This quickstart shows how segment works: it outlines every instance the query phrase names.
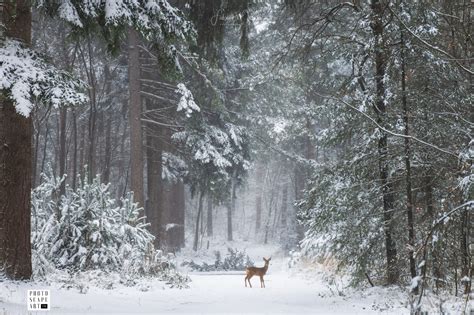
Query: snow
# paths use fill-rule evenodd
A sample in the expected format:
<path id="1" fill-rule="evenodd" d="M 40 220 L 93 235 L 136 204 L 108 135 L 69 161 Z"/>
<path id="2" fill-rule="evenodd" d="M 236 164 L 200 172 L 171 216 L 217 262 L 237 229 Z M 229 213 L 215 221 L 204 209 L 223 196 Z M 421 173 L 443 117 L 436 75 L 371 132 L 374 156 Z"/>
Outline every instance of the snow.
<path id="1" fill-rule="evenodd" d="M 251 280 L 253 288 L 245 288 L 244 283 L 244 272 L 229 272 L 189 273 L 192 280 L 189 289 L 168 289 L 164 283 L 157 280 L 147 280 L 132 288 L 123 285 L 108 289 L 98 287 L 67 289 L 54 282 L 48 284 L 37 282 L 28 283 L 22 282 L 5 282 L 0 285 L 0 314 L 26 314 L 26 289 L 51 289 L 51 314 L 68 314 L 72 313 L 91 314 L 107 313 L 112 314 L 136 314 L 143 313 L 166 314 L 192 314 L 257 313 L 271 314 L 275 313 L 312 314 L 409 314 L 404 295 L 398 288 L 373 288 L 357 291 L 331 286 L 325 281 L 321 269 L 316 273 L 306 273 L 299 269 L 288 269 L 288 261 L 276 247 L 260 246 L 248 250 L 258 266 L 263 266 L 262 255 L 273 256 L 265 280 L 266 288 L 260 288 L 259 279 L 255 277 Z M 191 252 L 184 250 L 185 256 Z"/>
<path id="2" fill-rule="evenodd" d="M 83 27 L 83 25 L 77 12 L 74 7 L 71 3 L 70 1 L 65 0 L 60 6 L 58 10 L 59 16 L 63 17 L 66 21 L 74 25 L 79 27 Z"/>
<path id="3" fill-rule="evenodd" d="M 178 224 L 172 223 L 168 223 L 167 225 L 166 223 L 165 231 L 168 231 L 172 229 L 181 226 Z"/>
<path id="4" fill-rule="evenodd" d="M 411 279 L 410 290 L 413 290 L 418 287 L 421 280 L 421 277 L 420 276 L 416 276 Z"/>
<path id="5" fill-rule="evenodd" d="M 0 46 L 0 89 L 4 89 L 8 91 L 7 95 L 14 103 L 16 112 L 28 118 L 37 101 L 51 104 L 56 108 L 62 105 L 77 105 L 86 102 L 86 96 L 78 91 L 83 87 L 81 82 L 72 80 L 69 74 L 60 70 L 54 69 L 32 50 L 26 47 L 22 43 L 10 39 L 5 41 Z"/>
<path id="6" fill-rule="evenodd" d="M 177 111 L 180 112 L 180 111 L 184 111 L 187 117 L 191 117 L 191 114 L 196 111 L 197 112 L 201 111 L 200 110 L 199 106 L 195 103 L 192 93 L 187 88 L 184 84 L 181 83 L 177 85 L 177 89 L 178 87 L 177 93 L 181 95 L 181 97 L 177 107 Z"/>
<path id="7" fill-rule="evenodd" d="M 262 21 L 260 22 L 255 24 L 255 29 L 257 33 L 258 34 L 262 32 L 263 31 L 267 30 L 270 24 L 268 21 Z"/>

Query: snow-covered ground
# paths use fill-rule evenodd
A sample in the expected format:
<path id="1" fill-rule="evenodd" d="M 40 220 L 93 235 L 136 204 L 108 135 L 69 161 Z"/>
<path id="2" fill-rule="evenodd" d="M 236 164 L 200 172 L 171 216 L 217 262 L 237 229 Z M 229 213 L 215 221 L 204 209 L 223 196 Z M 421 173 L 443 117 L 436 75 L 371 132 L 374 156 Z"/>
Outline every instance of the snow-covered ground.
<path id="1" fill-rule="evenodd" d="M 193 260 L 197 262 L 205 261 L 212 263 L 214 256 L 214 250 L 219 250 L 224 255 L 228 246 L 246 251 L 258 267 L 263 265 L 262 257 L 273 256 L 265 280 L 266 288 L 260 288 L 258 276 L 252 279 L 253 288 L 244 287 L 244 272 L 188 272 L 192 281 L 187 289 L 169 289 L 165 283 L 155 280 L 139 280 L 135 286 L 127 286 L 113 279 L 108 283 L 94 278 L 94 273 L 84 275 L 74 281 L 74 286 L 69 286 L 63 281 L 52 281 L 48 284 L 37 282 L 22 282 L 0 281 L 0 315 L 21 314 L 28 314 L 26 301 L 28 289 L 51 289 L 51 313 L 56 314 L 210 314 L 227 314 L 231 313 L 250 314 L 272 314 L 276 313 L 297 314 L 409 314 L 408 295 L 404 290 L 395 287 L 387 288 L 378 287 L 361 289 L 348 288 L 343 285 L 348 282 L 333 276 L 330 266 L 324 265 L 302 263 L 290 269 L 288 265 L 288 258 L 277 246 L 263 245 L 256 246 L 250 242 L 239 241 L 229 244 L 225 242 L 215 242 L 211 250 L 203 250 L 196 252 L 184 249 L 177 258 L 178 262 Z M 443 309 L 449 314 L 462 314 L 460 303 L 450 305 L 446 300 Z M 428 299 L 424 304 L 430 310 L 430 314 L 439 314 L 439 304 Z M 40 315 L 46 312 L 35 312 Z"/>
<path id="2" fill-rule="evenodd" d="M 253 278 L 253 289 L 244 287 L 244 275 L 233 273 L 229 274 L 215 273 L 191 274 L 192 282 L 189 289 L 162 289 L 162 285 L 155 282 L 147 292 L 143 292 L 137 287 L 128 288 L 124 287 L 112 290 L 96 289 L 90 289 L 86 294 L 82 294 L 75 290 L 59 289 L 53 286 L 46 287 L 38 284 L 23 284 L 3 283 L 1 291 L 0 314 L 26 314 L 26 290 L 35 288 L 42 289 L 51 289 L 51 313 L 65 314 L 70 313 L 77 313 L 98 314 L 103 313 L 116 314 L 120 313 L 191 314 L 222 313 L 257 313 L 264 314 L 283 313 L 306 314 L 405 314 L 409 312 L 396 299 L 378 294 L 348 298 L 333 295 L 324 283 L 318 282 L 309 282 L 301 278 L 274 270 L 266 276 L 266 288 L 260 288 L 258 278 Z"/>
<path id="3" fill-rule="evenodd" d="M 260 288 L 258 278 L 252 278 L 253 288 L 245 288 L 244 283 L 244 272 L 227 272 L 189 273 L 192 280 L 189 289 L 169 289 L 161 282 L 153 280 L 131 287 L 117 286 L 113 289 L 102 289 L 92 286 L 82 292 L 76 288 L 61 288 L 57 282 L 47 285 L 36 283 L 0 282 L 0 314 L 27 314 L 26 297 L 27 289 L 51 289 L 51 313 L 58 314 L 78 313 L 83 314 L 138 314 L 142 313 L 165 314 L 249 313 L 270 314 L 277 313 L 300 314 L 408 314 L 406 298 L 399 289 L 370 289 L 347 295 L 330 286 L 320 277 L 287 269 L 287 260 L 276 247 L 266 246 L 247 251 L 258 267 L 264 264 L 259 254 L 264 253 L 265 256 L 273 256 L 268 273 L 265 277 L 266 288 Z"/>

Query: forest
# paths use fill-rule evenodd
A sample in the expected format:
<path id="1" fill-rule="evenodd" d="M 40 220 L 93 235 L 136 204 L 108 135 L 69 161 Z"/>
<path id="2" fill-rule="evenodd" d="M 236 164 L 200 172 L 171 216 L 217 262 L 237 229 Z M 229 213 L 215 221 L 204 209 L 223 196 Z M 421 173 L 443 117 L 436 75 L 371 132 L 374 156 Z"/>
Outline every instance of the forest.
<path id="1" fill-rule="evenodd" d="M 0 313 L 21 314 L 37 309 L 27 298 L 28 290 L 50 290 L 52 313 L 181 313 L 440 314 L 473 314 L 472 278 L 474 271 L 474 46 L 474 1 L 463 0 L 79 0 L 0 0 Z M 253 279 L 253 291 L 243 285 L 244 276 L 263 273 L 266 283 L 261 291 L 257 275 Z"/>

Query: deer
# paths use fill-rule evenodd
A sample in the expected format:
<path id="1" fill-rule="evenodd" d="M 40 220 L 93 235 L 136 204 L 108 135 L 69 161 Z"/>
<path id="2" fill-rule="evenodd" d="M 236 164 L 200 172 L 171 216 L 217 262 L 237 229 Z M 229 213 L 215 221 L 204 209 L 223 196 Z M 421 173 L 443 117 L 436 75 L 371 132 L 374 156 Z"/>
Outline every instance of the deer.
<path id="1" fill-rule="evenodd" d="M 271 258 L 271 257 L 267 259 L 263 257 L 263 259 L 265 263 L 264 267 L 246 267 L 245 287 L 247 287 L 247 280 L 251 289 L 252 287 L 250 280 L 254 275 L 259 275 L 260 279 L 261 288 L 265 288 L 265 283 L 263 278 L 267 271 Z"/>

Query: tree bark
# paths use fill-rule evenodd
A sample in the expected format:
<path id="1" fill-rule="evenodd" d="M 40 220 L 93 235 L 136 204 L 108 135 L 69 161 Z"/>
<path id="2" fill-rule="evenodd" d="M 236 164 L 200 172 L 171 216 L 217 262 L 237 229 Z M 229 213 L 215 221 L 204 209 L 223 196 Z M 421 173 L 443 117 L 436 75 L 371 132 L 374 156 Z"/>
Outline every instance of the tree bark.
<path id="1" fill-rule="evenodd" d="M 136 31 L 130 28 L 128 35 L 129 51 L 129 80 L 130 106 L 129 113 L 130 135 L 130 158 L 131 172 L 130 179 L 131 189 L 134 193 L 135 200 L 142 208 L 144 205 L 143 168 L 143 157 L 142 126 L 141 121 L 142 107 L 140 93 L 140 72 L 139 49 L 138 45 L 139 43 L 138 35 Z"/>
<path id="2" fill-rule="evenodd" d="M 59 163 L 59 176 L 62 177 L 66 172 L 66 162 L 67 158 L 66 145 L 66 137 L 67 115 L 67 107 L 66 109 L 65 107 L 60 109 L 60 140 Z M 65 195 L 65 187 L 66 183 L 65 180 L 61 183 L 60 188 L 60 195 Z"/>
<path id="3" fill-rule="evenodd" d="M 185 236 L 184 232 L 185 206 L 185 196 L 184 183 L 179 179 L 171 184 L 171 195 L 170 220 L 169 220 L 173 227 L 167 231 L 168 235 L 167 235 L 169 247 L 170 250 L 174 252 L 178 251 L 180 248 L 184 247 Z"/>
<path id="4" fill-rule="evenodd" d="M 471 269 L 470 265 L 469 244 L 469 213 L 467 208 L 461 212 L 461 231 L 460 236 L 461 266 L 461 272 L 462 282 L 464 286 L 464 294 L 469 294 L 471 291 L 471 287 L 472 275 L 470 275 L 470 269 Z M 466 282 L 465 279 L 470 279 Z"/>
<path id="5" fill-rule="evenodd" d="M 199 197 L 198 207 L 198 211 L 196 220 L 195 233 L 193 245 L 193 250 L 197 252 L 199 240 L 199 234 L 200 220 L 203 207 L 203 203 L 204 193 L 202 192 L 200 192 Z"/>
<path id="6" fill-rule="evenodd" d="M 89 37 L 87 41 L 88 49 L 89 77 L 89 85 L 90 83 L 89 93 L 90 105 L 88 133 L 89 139 L 88 164 L 88 179 L 91 183 L 96 173 L 96 142 L 97 108 L 97 84 L 95 75 L 95 71 L 93 61 L 93 52 L 91 40 Z M 85 65 L 85 66 L 87 70 L 87 65 Z"/>
<path id="7" fill-rule="evenodd" d="M 75 190 L 76 188 L 77 173 L 78 153 L 78 147 L 77 126 L 77 119 L 75 110 L 73 109 L 72 113 L 73 133 L 73 151 L 72 172 L 72 189 Z"/>
<path id="8" fill-rule="evenodd" d="M 404 129 L 404 133 L 407 137 L 404 138 L 404 156 L 406 172 L 406 184 L 407 206 L 406 210 L 408 230 L 408 256 L 410 267 L 410 272 L 412 279 L 416 277 L 416 263 L 414 255 L 415 241 L 414 219 L 412 186 L 411 171 L 411 151 L 409 139 L 409 111 L 407 101 L 406 78 L 406 72 L 405 47 L 403 30 L 401 33 L 401 76 L 402 98 L 403 113 Z M 413 293 L 418 295 L 418 286 L 413 289 Z"/>
<path id="9" fill-rule="evenodd" d="M 234 212 L 235 204 L 235 197 L 236 189 L 235 180 L 233 177 L 231 180 L 231 194 L 228 206 L 227 207 L 227 240 L 229 241 L 233 241 L 233 231 L 232 216 Z"/>
<path id="10" fill-rule="evenodd" d="M 398 259 L 396 245 L 393 238 L 392 221 L 394 206 L 393 186 L 388 177 L 388 137 L 386 132 L 380 130 L 381 134 L 378 141 L 378 163 L 380 180 L 382 189 L 383 207 L 383 218 L 387 265 L 387 284 L 394 284 L 398 282 L 399 276 L 399 272 L 397 264 Z M 375 76 L 376 92 L 374 106 L 377 123 L 383 126 L 386 124 L 385 91 L 386 90 L 384 82 L 386 71 L 387 60 L 388 61 L 384 38 L 384 23 L 383 19 L 384 11 L 384 4 L 379 0 L 371 0 L 371 8 L 373 12 L 371 27 L 374 35 L 375 45 Z"/>
<path id="11" fill-rule="evenodd" d="M 110 171 L 112 156 L 111 132 L 112 126 L 112 115 L 107 111 L 104 119 L 106 120 L 105 133 L 105 145 L 104 158 L 103 183 L 109 183 L 110 179 Z M 110 77 L 110 69 L 107 63 L 104 67 L 105 92 L 106 96 L 110 98 L 111 88 L 112 83 Z"/>
<path id="12" fill-rule="evenodd" d="M 7 96 L 5 91 L 1 91 L 0 98 L 0 267 L 9 278 L 18 280 L 29 279 L 32 273 L 31 258 L 30 224 L 31 210 L 30 206 L 32 182 L 32 146 L 33 132 L 31 116 L 27 118 L 17 113 L 13 103 Z M 0 23 L 5 26 L 5 35 L 10 38 L 18 39 L 29 45 L 31 41 L 31 17 L 30 0 L 19 0 L 15 2 L 5 2 L 0 14 Z"/>
<path id="13" fill-rule="evenodd" d="M 160 141 L 160 137 L 162 137 L 162 128 L 156 125 L 150 123 L 147 127 L 146 139 L 147 181 L 147 195 L 148 195 L 146 211 L 147 217 L 150 224 L 150 229 L 155 238 L 155 246 L 160 246 L 164 235 L 162 227 L 163 223 L 166 224 L 166 215 L 164 212 L 164 200 L 165 190 L 163 186 L 162 173 L 162 149 Z M 154 108 L 151 101 L 147 99 L 147 110 L 150 110 Z"/>
<path id="14" fill-rule="evenodd" d="M 259 163 L 257 163 L 256 168 L 256 188 L 257 192 L 256 201 L 256 224 L 255 226 L 257 235 L 260 230 L 261 226 L 262 202 L 262 198 L 264 182 L 264 173 L 263 166 Z"/>
<path id="15" fill-rule="evenodd" d="M 81 133 L 79 149 L 80 150 L 79 155 L 79 162 L 78 169 L 80 175 L 81 173 L 81 179 L 83 179 L 84 175 L 84 170 L 85 164 L 84 166 L 85 160 L 85 144 L 86 132 L 86 128 L 82 128 Z"/>

